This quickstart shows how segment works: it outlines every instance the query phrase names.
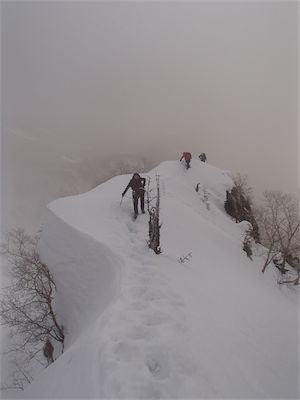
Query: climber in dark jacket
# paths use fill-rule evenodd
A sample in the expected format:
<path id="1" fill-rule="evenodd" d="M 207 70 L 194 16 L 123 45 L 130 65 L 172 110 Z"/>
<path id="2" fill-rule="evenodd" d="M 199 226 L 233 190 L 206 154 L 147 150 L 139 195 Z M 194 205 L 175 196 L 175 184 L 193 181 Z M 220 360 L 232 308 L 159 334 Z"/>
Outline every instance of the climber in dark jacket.
<path id="1" fill-rule="evenodd" d="M 205 153 L 201 153 L 199 156 L 199 158 L 202 162 L 206 162 L 207 160 L 206 154 Z"/>
<path id="2" fill-rule="evenodd" d="M 144 195 L 145 191 L 144 186 L 145 188 L 146 179 L 141 177 L 138 173 L 134 173 L 129 183 L 122 194 L 123 198 L 127 191 L 130 187 L 132 190 L 133 201 L 134 209 L 134 217 L 136 218 L 138 214 L 138 200 L 140 197 L 140 200 L 141 210 L 143 214 L 145 213 L 144 208 Z"/>

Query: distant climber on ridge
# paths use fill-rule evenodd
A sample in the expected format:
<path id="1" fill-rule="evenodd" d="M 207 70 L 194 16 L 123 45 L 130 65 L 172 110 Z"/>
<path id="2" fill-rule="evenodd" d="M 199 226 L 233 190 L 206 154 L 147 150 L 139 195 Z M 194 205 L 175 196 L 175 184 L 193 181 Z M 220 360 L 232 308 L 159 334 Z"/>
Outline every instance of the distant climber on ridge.
<path id="1" fill-rule="evenodd" d="M 145 191 L 144 186 L 145 188 L 146 179 L 141 177 L 138 173 L 134 173 L 133 176 L 125 189 L 122 194 L 123 198 L 130 187 L 132 190 L 132 194 L 134 210 L 134 218 L 137 218 L 138 214 L 138 200 L 140 199 L 141 210 L 143 214 L 145 213 L 144 208 L 144 195 Z"/>
<path id="2" fill-rule="evenodd" d="M 202 162 L 206 162 L 207 160 L 206 154 L 205 153 L 201 153 L 199 156 L 199 158 Z"/>
<path id="3" fill-rule="evenodd" d="M 192 157 L 191 153 L 189 152 L 183 152 L 182 156 L 180 160 L 181 162 L 183 158 L 184 159 L 186 163 L 186 168 L 188 169 L 190 168 L 190 164 Z"/>

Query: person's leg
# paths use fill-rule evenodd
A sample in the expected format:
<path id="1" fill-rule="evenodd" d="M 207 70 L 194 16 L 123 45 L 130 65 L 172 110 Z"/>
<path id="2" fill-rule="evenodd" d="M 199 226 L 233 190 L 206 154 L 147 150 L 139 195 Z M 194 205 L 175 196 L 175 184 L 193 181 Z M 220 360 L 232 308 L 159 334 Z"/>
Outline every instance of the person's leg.
<path id="1" fill-rule="evenodd" d="M 135 215 L 138 215 L 138 196 L 137 194 L 133 192 L 133 201 L 134 211 Z"/>
<path id="2" fill-rule="evenodd" d="M 187 169 L 190 168 L 190 160 L 186 160 L 187 168 Z"/>

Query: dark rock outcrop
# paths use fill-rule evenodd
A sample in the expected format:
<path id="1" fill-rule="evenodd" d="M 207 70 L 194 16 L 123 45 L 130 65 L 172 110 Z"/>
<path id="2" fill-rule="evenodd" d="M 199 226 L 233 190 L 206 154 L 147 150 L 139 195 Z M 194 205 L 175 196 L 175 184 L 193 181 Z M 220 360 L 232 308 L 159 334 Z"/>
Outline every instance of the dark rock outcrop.
<path id="1" fill-rule="evenodd" d="M 251 235 L 257 243 L 260 241 L 259 235 L 259 231 L 258 226 L 253 213 L 250 202 L 243 193 L 240 187 L 234 186 L 230 192 L 226 190 L 226 200 L 224 206 L 227 213 L 234 218 L 236 222 L 240 222 L 245 220 L 251 223 L 252 227 L 252 233 Z"/>

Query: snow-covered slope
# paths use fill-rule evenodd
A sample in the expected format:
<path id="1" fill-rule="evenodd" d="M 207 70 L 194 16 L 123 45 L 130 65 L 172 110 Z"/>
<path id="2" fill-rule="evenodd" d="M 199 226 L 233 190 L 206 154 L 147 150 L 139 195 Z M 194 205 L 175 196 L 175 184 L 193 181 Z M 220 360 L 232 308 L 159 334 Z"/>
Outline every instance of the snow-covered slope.
<path id="1" fill-rule="evenodd" d="M 226 190 L 233 184 L 228 173 L 193 159 L 192 168 L 188 171 L 177 161 L 164 162 L 148 174 L 154 183 L 155 174 L 160 174 L 161 188 L 162 254 L 156 256 L 147 246 L 148 214 L 138 216 L 136 221 L 132 221 L 132 203 L 129 195 L 120 203 L 121 193 L 130 179 L 128 175 L 116 177 L 85 194 L 60 199 L 50 203 L 48 221 L 45 226 L 39 250 L 43 259 L 53 271 L 57 286 L 57 308 L 67 334 L 65 353 L 36 378 L 24 392 L 22 397 L 37 398 L 282 398 L 298 398 L 298 300 L 296 294 L 286 292 L 277 286 L 271 274 L 261 275 L 262 259 L 257 255 L 252 263 L 242 250 L 242 240 L 245 224 L 236 224 L 224 213 L 223 206 Z M 189 253 L 193 256 L 183 264 L 178 260 Z M 194 191 L 197 183 L 201 184 L 199 192 Z M 204 193 L 208 194 L 208 201 L 204 201 Z"/>

